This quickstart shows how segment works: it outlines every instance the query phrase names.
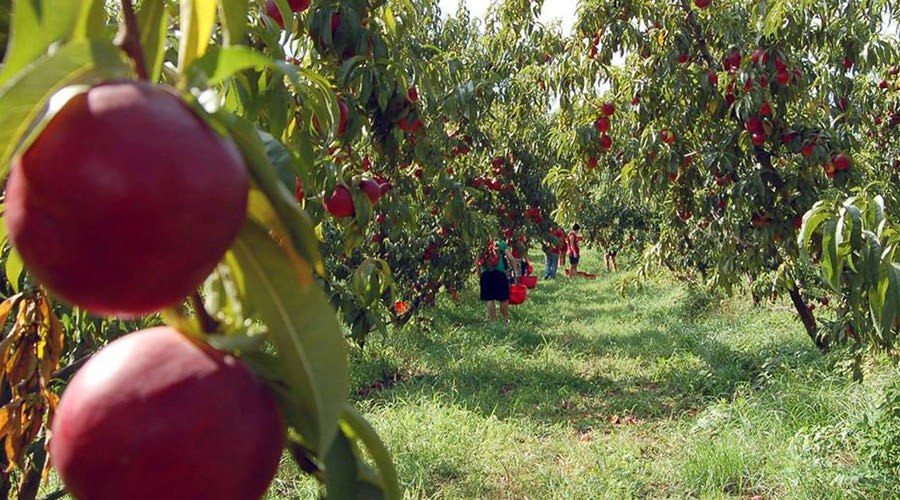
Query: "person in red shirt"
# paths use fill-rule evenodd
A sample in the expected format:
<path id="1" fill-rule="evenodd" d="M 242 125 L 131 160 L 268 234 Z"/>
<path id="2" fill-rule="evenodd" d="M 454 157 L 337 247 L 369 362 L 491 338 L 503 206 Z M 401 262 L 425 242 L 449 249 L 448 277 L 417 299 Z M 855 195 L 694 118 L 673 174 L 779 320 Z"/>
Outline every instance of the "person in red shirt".
<path id="1" fill-rule="evenodd" d="M 559 243 L 557 250 L 558 258 L 558 268 L 564 268 L 567 248 L 565 231 L 558 227 L 555 231 L 555 235 Z"/>
<path id="2" fill-rule="evenodd" d="M 567 254 L 569 259 L 570 266 L 569 271 L 569 278 L 577 276 L 577 270 L 580 257 L 580 251 L 579 242 L 582 238 L 577 234 L 581 227 L 576 223 L 566 237 Z"/>

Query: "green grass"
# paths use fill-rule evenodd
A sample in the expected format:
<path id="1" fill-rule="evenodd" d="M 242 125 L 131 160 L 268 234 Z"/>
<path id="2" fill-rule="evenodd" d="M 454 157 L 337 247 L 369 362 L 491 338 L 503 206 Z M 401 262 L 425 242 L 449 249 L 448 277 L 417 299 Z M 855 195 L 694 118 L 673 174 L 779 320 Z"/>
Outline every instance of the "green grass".
<path id="1" fill-rule="evenodd" d="M 614 292 L 622 274 L 603 274 L 597 279 L 541 281 L 523 306 L 513 307 L 510 327 L 488 323 L 473 286 L 456 305 L 444 297 L 425 319 L 387 337 L 374 336 L 364 351 L 353 351 L 353 398 L 392 450 L 407 498 L 586 498 L 875 498 L 880 490 L 859 480 L 862 469 L 852 436 L 863 416 L 873 411 L 885 385 L 898 377 L 885 362 L 870 362 L 865 383 L 857 384 L 839 369 L 840 354 L 824 356 L 816 352 L 786 304 L 756 308 L 741 296 L 711 307 L 672 279 L 656 278 L 624 298 Z M 270 498 L 314 498 L 318 490 L 286 460 L 270 493 Z M 588 272 L 599 270 L 598 255 L 587 253 L 584 266 Z M 399 382 L 373 391 L 373 382 L 398 375 Z"/>

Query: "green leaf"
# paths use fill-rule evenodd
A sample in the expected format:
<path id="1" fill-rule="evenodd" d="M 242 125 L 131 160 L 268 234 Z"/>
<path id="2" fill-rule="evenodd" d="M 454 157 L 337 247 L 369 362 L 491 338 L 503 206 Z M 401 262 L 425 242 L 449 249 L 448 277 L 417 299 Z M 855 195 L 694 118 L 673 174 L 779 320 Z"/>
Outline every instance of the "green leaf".
<path id="1" fill-rule="evenodd" d="M 274 67 L 274 61 L 265 55 L 245 46 L 234 46 L 225 48 L 212 48 L 194 62 L 186 73 L 193 79 L 202 74 L 206 79 L 209 85 L 215 85 L 224 81 L 240 71 L 252 68 Z"/>
<path id="2" fill-rule="evenodd" d="M 10 39 L 6 57 L 0 70 L 0 87 L 12 79 L 25 67 L 45 54 L 51 45 L 60 41 L 68 41 L 82 19 L 90 10 L 95 1 L 91 0 L 16 0 L 13 5 L 10 32 Z"/>
<path id="3" fill-rule="evenodd" d="M 397 472 L 392 459 L 386 447 L 370 424 L 361 416 L 357 410 L 348 403 L 344 407 L 341 419 L 343 428 L 354 433 L 350 437 L 358 440 L 363 443 L 377 470 L 384 496 L 387 500 L 398 500 L 403 497 L 402 490 L 397 477 Z"/>
<path id="4" fill-rule="evenodd" d="M 301 169 L 299 162 L 291 150 L 287 148 L 284 144 L 266 132 L 260 131 L 259 134 L 261 140 L 265 147 L 266 154 L 270 162 L 274 167 L 281 182 L 290 190 L 295 188 L 296 178 L 300 175 Z"/>
<path id="5" fill-rule="evenodd" d="M 243 119 L 220 112 L 216 117 L 226 126 L 242 153 L 250 171 L 252 177 L 274 211 L 281 226 L 269 228 L 283 230 L 289 238 L 293 247 L 309 264 L 317 273 L 324 276 L 325 270 L 312 222 L 309 217 L 299 206 L 293 195 L 280 180 L 276 171 L 270 162 L 258 132 L 253 124 Z"/>
<path id="6" fill-rule="evenodd" d="M 131 71 L 121 58 L 121 51 L 110 42 L 98 40 L 92 41 L 83 40 L 68 44 L 53 54 L 44 58 L 29 66 L 0 88 L 0 107 L 3 111 L 0 115 L 0 178 L 6 178 L 10 159 L 52 95 L 62 87 L 80 83 L 90 83 L 107 78 L 125 78 Z"/>
<path id="7" fill-rule="evenodd" d="M 324 458 L 326 475 L 325 482 L 328 498 L 343 499 L 354 499 L 359 497 L 358 493 L 357 478 L 358 474 L 357 467 L 357 460 L 351 443 L 343 432 L 338 432 L 330 448 Z"/>
<path id="8" fill-rule="evenodd" d="M 349 374 L 346 346 L 340 326 L 328 301 L 310 276 L 303 277 L 287 254 L 269 235 L 268 230 L 249 220 L 232 248 L 245 284 L 245 296 L 248 304 L 264 322 L 275 345 L 293 395 L 299 399 L 303 418 L 294 424 L 308 442 L 312 443 L 322 456 L 328 449 L 338 430 L 338 422 L 345 403 L 349 385 Z"/>
<path id="9" fill-rule="evenodd" d="M 180 18 L 181 34 L 181 44 L 179 50 L 178 67 L 183 70 L 189 67 L 194 60 L 206 52 L 215 23 L 217 10 L 217 0 L 181 0 Z"/>
<path id="10" fill-rule="evenodd" d="M 158 81 L 164 59 L 166 49 L 168 21 L 169 17 L 165 1 L 146 1 L 141 4 L 141 8 L 137 15 L 137 19 L 146 69 L 149 79 L 154 82 Z"/>
<path id="11" fill-rule="evenodd" d="M 805 259 L 809 259 L 809 246 L 812 236 L 823 222 L 833 215 L 832 208 L 820 200 L 814 204 L 812 208 L 804 214 L 801 228 L 798 234 L 798 245 L 801 251 L 801 256 Z"/>
<path id="12" fill-rule="evenodd" d="M 839 256 L 838 248 L 840 231 L 837 218 L 832 218 L 827 220 L 823 227 L 821 268 L 823 277 L 828 285 L 835 291 L 840 293 L 840 277 L 842 266 L 841 258 Z"/>
<path id="13" fill-rule="evenodd" d="M 5 264 L 5 272 L 6 278 L 10 284 L 14 292 L 20 292 L 19 281 L 24 269 L 24 264 L 19 253 L 14 248 L 10 248 Z"/>
<path id="14" fill-rule="evenodd" d="M 246 43 L 248 23 L 247 18 L 249 10 L 249 4 L 248 0 L 220 0 L 220 4 L 222 13 L 223 35 L 223 45 L 227 46 L 238 45 Z"/>
<path id="15" fill-rule="evenodd" d="M 107 27 L 106 22 L 107 19 L 104 0 L 81 0 L 82 5 L 80 14 L 73 31 L 72 40 L 89 39 L 96 39 L 103 38 L 106 32 Z"/>
<path id="16" fill-rule="evenodd" d="M 880 328 L 882 336 L 891 331 L 895 320 L 900 312 L 900 265 L 892 262 L 885 265 L 887 287 L 885 287 L 884 299 L 881 314 Z"/>

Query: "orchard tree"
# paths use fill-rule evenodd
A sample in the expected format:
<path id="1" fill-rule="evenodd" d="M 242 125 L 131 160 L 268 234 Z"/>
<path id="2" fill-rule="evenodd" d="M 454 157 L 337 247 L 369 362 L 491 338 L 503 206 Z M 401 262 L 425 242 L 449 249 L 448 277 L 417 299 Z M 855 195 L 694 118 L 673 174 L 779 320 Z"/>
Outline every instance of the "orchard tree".
<path id="1" fill-rule="evenodd" d="M 258 498 L 265 492 L 284 449 L 335 498 L 374 494 L 397 499 L 401 494 L 389 454 L 368 423 L 347 403 L 348 371 L 345 340 L 325 294 L 330 280 L 313 223 L 325 210 L 296 202 L 302 188 L 333 192 L 343 185 L 361 211 L 376 201 L 363 179 L 340 174 L 332 148 L 359 134 L 359 96 L 333 84 L 337 75 L 312 55 L 333 63 L 384 47 L 378 35 L 356 29 L 371 14 L 374 26 L 394 25 L 398 18 L 380 2 L 316 3 L 316 13 L 330 7 L 329 33 L 285 59 L 286 36 L 280 26 L 319 22 L 308 2 L 182 1 L 105 2 L 98 0 L 19 0 L 12 4 L 8 45 L 0 74 L 0 169 L 7 179 L 4 205 L 9 246 L 4 245 L 5 286 L 0 314 L 5 325 L 2 415 L 6 470 L 22 470 L 16 487 L 7 475 L 2 492 L 34 499 L 42 470 L 52 463 L 73 495 L 94 498 L 133 498 L 188 495 L 194 498 Z M 56 391 L 81 366 L 61 400 Z M 85 465 L 83 456 L 96 457 L 101 469 Z M 125 330 L 140 330 L 102 347 Z M 184 469 L 203 481 L 185 480 Z M 343 29 L 339 19 L 357 20 Z M 161 322 L 167 327 L 143 329 Z"/>
<path id="2" fill-rule="evenodd" d="M 579 131 L 571 136 L 580 149 L 571 156 L 596 155 L 599 166 L 612 172 L 661 216 L 660 238 L 652 254 L 672 266 L 699 271 L 709 283 L 727 290 L 745 281 L 773 275 L 773 293 L 788 294 L 811 339 L 823 350 L 836 338 L 820 331 L 802 281 L 797 234 L 805 214 L 819 199 L 837 199 L 853 187 L 881 181 L 897 150 L 876 145 L 896 142 L 897 129 L 890 126 L 895 82 L 880 83 L 897 63 L 896 36 L 882 32 L 885 18 L 897 15 L 890 2 L 827 1 L 814 4 L 793 4 L 785 2 L 679 2 L 666 3 L 638 1 L 580 3 L 577 28 L 564 61 L 553 68 L 553 85 L 561 94 L 560 128 Z M 615 106 L 609 126 L 601 120 L 606 102 Z M 585 100 L 597 111 L 592 116 L 574 103 Z M 596 175 L 593 170 L 583 170 L 585 177 Z"/>

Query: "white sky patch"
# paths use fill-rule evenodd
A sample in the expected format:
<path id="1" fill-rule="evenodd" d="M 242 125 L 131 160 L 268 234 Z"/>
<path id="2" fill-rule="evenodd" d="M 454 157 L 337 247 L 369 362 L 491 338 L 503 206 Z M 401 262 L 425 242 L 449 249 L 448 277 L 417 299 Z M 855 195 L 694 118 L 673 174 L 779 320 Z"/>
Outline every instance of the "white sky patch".
<path id="1" fill-rule="evenodd" d="M 563 35 L 567 35 L 571 33 L 572 26 L 575 20 L 575 12 L 577 4 L 577 0 L 552 0 L 545 1 L 540 19 L 544 23 L 549 23 L 555 20 L 560 20 L 563 31 Z M 483 18 L 488 8 L 493 2 L 490 0 L 463 0 L 466 6 L 473 16 Z M 460 0 L 440 0 L 439 5 L 442 11 L 446 14 L 455 14 Z"/>

